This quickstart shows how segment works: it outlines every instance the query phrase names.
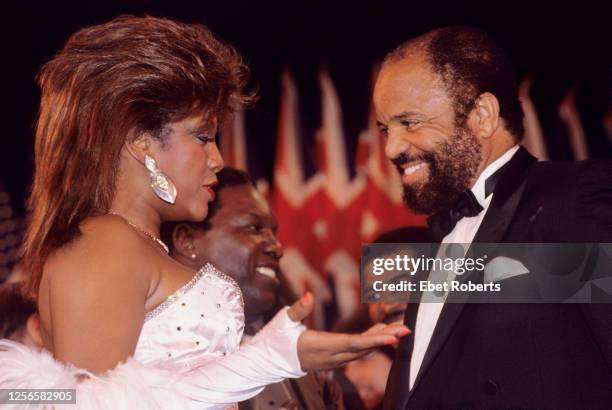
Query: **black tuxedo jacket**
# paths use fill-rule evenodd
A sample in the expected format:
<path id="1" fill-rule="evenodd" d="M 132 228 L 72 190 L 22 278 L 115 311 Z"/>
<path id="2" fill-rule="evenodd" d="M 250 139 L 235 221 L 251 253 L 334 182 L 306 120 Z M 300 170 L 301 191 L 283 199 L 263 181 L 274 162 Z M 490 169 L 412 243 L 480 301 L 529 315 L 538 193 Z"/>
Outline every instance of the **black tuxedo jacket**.
<path id="1" fill-rule="evenodd" d="M 409 389 L 409 374 L 418 302 L 416 296 L 407 308 L 405 323 L 414 331 L 400 341 L 388 381 L 384 409 L 488 409 L 495 408 L 612 409 L 612 304 L 477 304 L 445 303 L 412 390 Z M 520 148 L 510 161 L 502 167 L 492 200 L 473 242 L 478 243 L 557 242 L 612 242 L 612 161 L 606 160 L 565 163 L 537 162 L 525 149 Z"/>

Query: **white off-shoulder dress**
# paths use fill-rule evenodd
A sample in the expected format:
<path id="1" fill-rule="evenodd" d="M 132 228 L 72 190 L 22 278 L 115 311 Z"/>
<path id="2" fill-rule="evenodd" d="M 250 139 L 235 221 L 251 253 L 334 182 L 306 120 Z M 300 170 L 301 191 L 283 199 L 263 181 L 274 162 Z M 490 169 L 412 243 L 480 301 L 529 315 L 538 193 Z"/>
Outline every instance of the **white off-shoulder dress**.
<path id="1" fill-rule="evenodd" d="M 244 309 L 241 291 L 235 282 L 208 263 L 192 279 L 146 316 L 133 357 L 103 375 L 93 375 L 85 370 L 59 364 L 47 351 L 36 351 L 17 343 L 6 340 L 0 341 L 0 389 L 76 389 L 76 403 L 78 409 L 182 409 L 226 409 L 257 394 L 267 385 L 288 378 L 304 376 L 297 353 L 297 339 L 305 327 L 300 323 L 290 320 L 285 308 L 253 338 L 248 343 L 240 345 L 244 327 Z M 45 407 L 40 404 L 29 408 Z"/>

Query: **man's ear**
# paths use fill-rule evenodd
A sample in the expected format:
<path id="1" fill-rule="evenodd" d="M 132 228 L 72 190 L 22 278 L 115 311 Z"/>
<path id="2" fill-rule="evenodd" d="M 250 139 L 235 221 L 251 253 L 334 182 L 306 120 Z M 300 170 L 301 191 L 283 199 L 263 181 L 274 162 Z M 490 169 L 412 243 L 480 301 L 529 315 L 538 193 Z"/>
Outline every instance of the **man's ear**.
<path id="1" fill-rule="evenodd" d="M 500 123 L 499 110 L 499 103 L 496 97 L 487 91 L 478 97 L 470 115 L 470 125 L 472 130 L 479 138 L 486 139 L 490 138 L 498 128 Z"/>
<path id="2" fill-rule="evenodd" d="M 194 243 L 195 237 L 195 229 L 189 225 L 184 223 L 179 223 L 174 229 L 172 233 L 172 244 L 175 252 L 189 259 L 194 259 L 192 255 L 196 254 L 195 250 L 196 251 Z"/>

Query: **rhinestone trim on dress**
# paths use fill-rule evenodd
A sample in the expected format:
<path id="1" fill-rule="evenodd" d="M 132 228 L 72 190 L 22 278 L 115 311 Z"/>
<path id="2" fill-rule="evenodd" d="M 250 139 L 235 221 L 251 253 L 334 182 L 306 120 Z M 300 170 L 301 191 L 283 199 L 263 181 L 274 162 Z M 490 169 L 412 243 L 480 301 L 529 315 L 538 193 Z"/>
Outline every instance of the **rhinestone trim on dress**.
<path id="1" fill-rule="evenodd" d="M 240 306 L 244 309 L 244 304 L 242 291 L 237 283 L 233 278 L 218 270 L 214 266 L 208 263 L 199 271 L 204 273 L 204 276 L 210 276 L 208 275 L 216 276 L 224 280 L 230 284 L 234 289 L 237 292 Z"/>
<path id="2" fill-rule="evenodd" d="M 196 274 L 191 280 L 182 286 L 175 292 L 169 296 L 166 300 L 157 306 L 156 308 L 145 314 L 144 320 L 146 321 L 156 316 L 160 313 L 166 309 L 188 291 L 200 280 L 203 275 L 203 269 L 202 269 L 196 273 Z"/>
<path id="3" fill-rule="evenodd" d="M 193 288 L 202 277 L 212 275 L 220 278 L 228 282 L 238 294 L 240 306 L 244 309 L 244 304 L 242 292 L 235 280 L 229 276 L 217 270 L 214 266 L 208 263 L 197 272 L 191 280 L 182 286 L 172 294 L 163 302 L 154 309 L 144 315 L 144 320 L 145 322 L 160 314 L 180 298 L 184 294 Z"/>

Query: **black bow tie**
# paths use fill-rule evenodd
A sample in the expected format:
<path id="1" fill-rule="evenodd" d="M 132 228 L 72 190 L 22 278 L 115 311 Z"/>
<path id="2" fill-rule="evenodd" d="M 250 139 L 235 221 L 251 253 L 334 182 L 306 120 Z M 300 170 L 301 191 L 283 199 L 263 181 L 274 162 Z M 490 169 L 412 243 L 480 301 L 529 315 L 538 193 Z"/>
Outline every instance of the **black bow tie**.
<path id="1" fill-rule="evenodd" d="M 471 190 L 467 190 L 461 194 L 450 208 L 442 210 L 434 214 L 427 219 L 428 226 L 434 237 L 441 241 L 447 235 L 451 232 L 456 225 L 458 221 L 464 217 L 470 217 L 478 215 L 483 209 Z M 485 180 L 485 199 L 493 193 L 502 172 L 506 165 L 504 165 Z"/>
<path id="2" fill-rule="evenodd" d="M 465 217 L 472 217 L 477 215 L 484 209 L 477 200 L 471 190 L 468 190 L 459 195 L 459 196 L 455 202 L 450 208 L 442 210 L 434 214 L 427 219 L 428 226 L 434 237 L 441 241 L 446 235 L 451 232 L 459 220 Z"/>

